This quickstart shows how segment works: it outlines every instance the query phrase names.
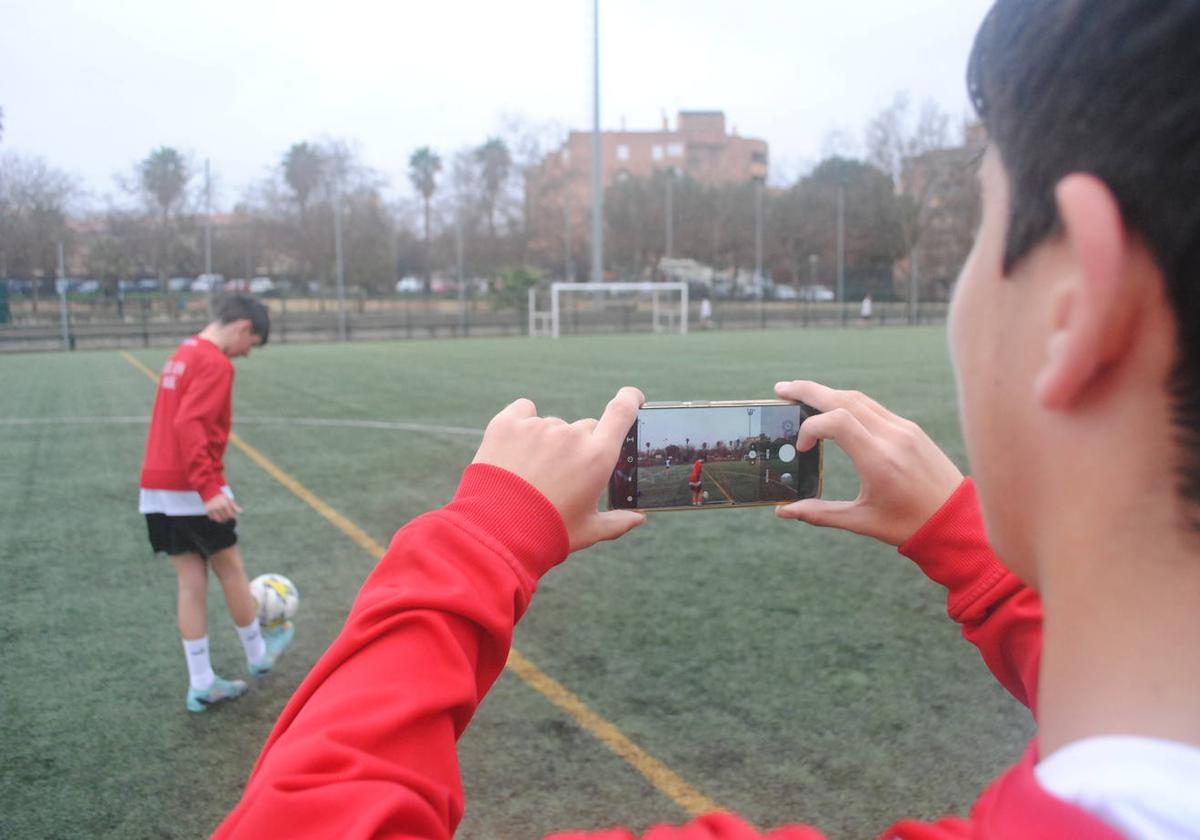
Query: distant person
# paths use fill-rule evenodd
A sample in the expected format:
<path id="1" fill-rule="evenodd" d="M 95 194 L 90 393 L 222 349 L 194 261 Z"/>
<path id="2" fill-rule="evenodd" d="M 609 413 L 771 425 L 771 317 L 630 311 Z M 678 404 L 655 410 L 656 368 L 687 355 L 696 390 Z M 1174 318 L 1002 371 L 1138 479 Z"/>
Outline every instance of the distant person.
<path id="1" fill-rule="evenodd" d="M 900 819 L 878 836 L 910 840 L 1195 840 L 1200 832 L 1200 287 L 1200 4 L 1196 0 L 998 0 L 981 26 L 970 60 L 969 90 L 991 140 L 981 165 L 982 220 L 955 289 L 948 332 L 971 480 L 917 427 L 865 396 L 804 381 L 778 383 L 775 394 L 819 408 L 799 429 L 799 450 L 828 438 L 843 448 L 858 472 L 861 490 L 854 501 L 802 500 L 777 509 L 779 517 L 853 531 L 895 546 L 948 592 L 948 612 L 998 681 L 1035 716 L 1038 731 L 1018 762 L 983 791 L 968 812 L 935 820 Z M 217 837 L 451 837 L 465 807 L 455 747 L 483 695 L 505 667 L 515 624 L 529 607 L 540 577 L 574 551 L 620 536 L 645 520 L 631 511 L 598 512 L 596 505 L 643 397 L 623 388 L 597 422 L 538 418 L 533 403 L 519 399 L 493 418 L 451 504 L 405 525 L 362 588 L 345 627 L 285 708 L 234 811 L 217 830 Z M 796 825 L 765 834 L 733 815 L 718 813 L 645 835 L 666 840 L 817 840 L 816 830 Z M 556 833 L 557 840 L 630 840 L 630 831 Z M 872 767 L 845 776 L 867 800 Z M 513 789 L 545 798 L 534 775 Z M 575 799 L 582 791 L 563 780 L 552 795 Z M 937 750 L 896 738 L 883 749 Z M 885 609 L 858 582 L 863 609 Z M 960 714 L 953 706 L 919 711 L 935 718 Z M 919 790 L 924 779 L 897 780 Z"/>
<path id="2" fill-rule="evenodd" d="M 691 504 L 694 506 L 703 506 L 703 481 L 702 472 L 704 464 L 703 459 L 697 459 L 691 467 L 688 478 L 688 484 L 691 496 Z"/>
<path id="3" fill-rule="evenodd" d="M 872 318 L 873 308 L 872 298 L 870 294 L 866 294 L 862 300 L 860 308 L 860 325 L 868 325 Z"/>
<path id="4" fill-rule="evenodd" d="M 713 328 L 713 323 L 712 319 L 713 309 L 711 300 L 706 296 L 700 301 L 700 324 L 702 329 L 707 330 Z"/>
<path id="5" fill-rule="evenodd" d="M 264 638 L 237 543 L 236 517 L 241 511 L 224 476 L 223 457 L 230 432 L 234 370 L 230 359 L 249 355 L 251 348 L 265 344 L 269 334 L 269 312 L 260 301 L 236 294 L 219 304 L 216 319 L 195 336 L 183 342 L 163 367 L 151 419 L 140 481 L 139 512 L 145 515 L 152 550 L 170 556 L 178 582 L 177 615 L 189 677 L 185 706 L 191 712 L 202 712 L 219 702 L 236 698 L 248 689 L 244 680 L 226 680 L 214 674 L 209 653 L 206 605 L 209 565 L 221 584 L 226 604 L 244 648 L 250 675 L 264 676 L 291 642 L 293 629 L 289 621 Z"/>

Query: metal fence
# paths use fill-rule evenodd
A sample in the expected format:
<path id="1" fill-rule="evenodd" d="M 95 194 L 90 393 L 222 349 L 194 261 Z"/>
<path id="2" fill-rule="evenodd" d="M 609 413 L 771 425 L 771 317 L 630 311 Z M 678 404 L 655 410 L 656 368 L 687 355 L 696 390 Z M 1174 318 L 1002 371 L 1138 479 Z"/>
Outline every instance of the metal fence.
<path id="1" fill-rule="evenodd" d="M 12 294 L 8 297 L 8 323 L 0 325 L 0 352 L 173 346 L 203 328 L 209 320 L 209 299 L 202 295 L 163 295 L 156 293 L 116 300 L 95 296 L 68 296 L 64 323 L 60 298 Z M 462 300 L 420 296 L 348 299 L 345 312 L 347 340 L 429 339 L 480 336 L 520 336 L 528 331 L 528 316 L 525 309 L 497 309 L 489 297 L 473 297 Z M 713 300 L 711 330 L 731 330 L 853 326 L 860 325 L 858 302 L 751 301 Z M 336 341 L 339 337 L 340 312 L 336 298 L 307 296 L 264 298 L 272 313 L 271 343 L 298 343 Z M 564 309 L 560 326 L 563 335 L 651 332 L 654 328 L 649 301 L 642 305 L 586 306 Z M 943 302 L 920 303 L 913 311 L 907 302 L 874 302 L 871 323 L 885 325 L 943 323 L 948 305 Z M 699 319 L 699 301 L 692 300 L 688 317 L 693 332 L 706 329 Z"/>

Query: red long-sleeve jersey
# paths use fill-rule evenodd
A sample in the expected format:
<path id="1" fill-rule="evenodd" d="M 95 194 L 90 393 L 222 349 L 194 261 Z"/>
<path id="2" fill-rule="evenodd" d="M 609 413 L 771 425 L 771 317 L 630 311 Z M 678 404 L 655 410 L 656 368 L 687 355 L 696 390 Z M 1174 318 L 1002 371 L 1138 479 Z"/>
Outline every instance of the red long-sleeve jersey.
<path id="1" fill-rule="evenodd" d="M 464 813 L 455 742 L 505 664 L 514 625 L 528 605 L 540 576 L 566 556 L 569 540 L 560 516 L 541 494 L 515 475 L 485 464 L 468 468 L 455 497 L 447 507 L 419 517 L 400 530 L 360 592 L 343 631 L 300 686 L 272 731 L 239 803 L 215 833 L 218 838 L 450 838 Z M 969 480 L 901 550 L 949 590 L 949 611 L 1004 686 L 1026 705 L 1034 699 L 1041 644 L 1041 607 L 1038 597 L 1001 566 L 986 544 L 973 486 Z M 967 818 L 949 817 L 930 823 L 901 820 L 880 835 L 907 840 L 1119 838 L 1097 819 L 1042 790 L 1032 772 L 1038 754 L 1034 741 L 1021 761 L 983 792 Z M 793 825 L 763 835 L 738 817 L 718 812 L 677 827 L 659 826 L 646 833 L 645 840 L 820 840 L 814 828 Z M 557 834 L 554 840 L 633 840 L 630 831 Z"/>
<path id="2" fill-rule="evenodd" d="M 165 364 L 159 377 L 157 393 L 150 423 L 140 480 L 142 489 L 196 491 L 205 502 L 218 495 L 226 483 L 223 470 L 223 457 L 231 428 L 233 364 L 212 342 L 195 335 L 181 344 Z"/>

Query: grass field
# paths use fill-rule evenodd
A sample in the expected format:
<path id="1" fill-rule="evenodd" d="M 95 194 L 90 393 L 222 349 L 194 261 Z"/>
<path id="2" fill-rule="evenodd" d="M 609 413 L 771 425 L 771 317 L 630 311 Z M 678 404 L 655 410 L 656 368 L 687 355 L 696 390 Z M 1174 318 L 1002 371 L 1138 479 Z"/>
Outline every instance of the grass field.
<path id="1" fill-rule="evenodd" d="M 963 813 L 981 787 L 1018 755 L 1031 731 L 1027 713 L 1000 689 L 945 615 L 943 593 L 893 550 L 860 537 L 776 521 L 768 508 L 707 513 L 662 513 L 624 540 L 579 555 L 548 575 L 515 638 L 519 650 L 698 790 L 763 827 L 799 820 L 816 823 L 834 838 L 872 837 L 896 817 Z M 228 475 L 245 509 L 239 528 L 250 574 L 279 571 L 295 580 L 303 596 L 296 644 L 274 674 L 242 700 L 199 716 L 184 712 L 186 672 L 174 623 L 174 577 L 166 561 L 151 557 L 136 508 L 137 476 L 153 389 L 148 378 L 117 353 L 0 356 L 0 837 L 186 838 L 206 835 L 233 804 L 273 720 L 306 671 L 334 637 L 373 558 L 233 446 L 227 457 Z M 866 391 L 924 426 L 962 464 L 962 448 L 941 328 L 626 336 L 540 341 L 513 339 L 271 347 L 238 364 L 234 430 L 282 469 L 381 543 L 408 519 L 448 500 L 489 416 L 518 394 L 532 397 L 545 414 L 594 417 L 619 385 L 634 382 L 654 400 L 768 398 L 777 378 L 809 377 Z M 533 837 L 554 829 L 683 820 L 682 809 L 510 671 L 504 673 L 460 745 L 468 800 L 462 839 Z M 216 585 L 210 589 L 210 638 L 217 673 L 234 675 L 245 666 Z M 845 456 L 831 446 L 825 456 L 825 496 L 852 498 L 857 482 Z M 157 371 L 167 353 L 145 350 L 136 358 Z"/>

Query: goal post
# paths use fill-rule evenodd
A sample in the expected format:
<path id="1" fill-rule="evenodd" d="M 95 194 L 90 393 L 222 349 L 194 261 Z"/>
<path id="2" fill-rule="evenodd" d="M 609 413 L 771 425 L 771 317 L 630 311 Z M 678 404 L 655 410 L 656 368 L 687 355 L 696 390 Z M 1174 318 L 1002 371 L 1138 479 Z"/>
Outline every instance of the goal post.
<path id="1" fill-rule="evenodd" d="M 529 293 L 529 335 L 558 338 L 562 335 L 565 320 L 570 316 L 570 323 L 576 322 L 581 312 L 588 313 L 585 317 L 601 328 L 629 327 L 631 312 L 641 324 L 649 316 L 650 331 L 688 333 L 688 284 L 680 282 L 614 282 L 592 283 L 553 282 L 550 287 L 549 309 L 537 310 L 537 294 L 531 289 Z M 620 324 L 597 316 L 607 307 L 621 307 L 623 318 Z"/>

